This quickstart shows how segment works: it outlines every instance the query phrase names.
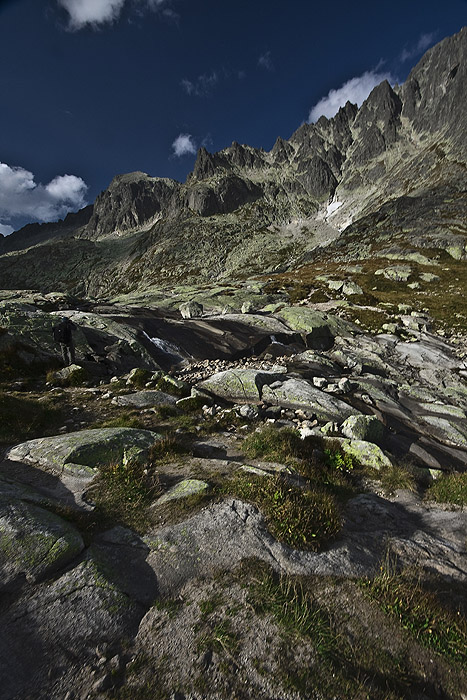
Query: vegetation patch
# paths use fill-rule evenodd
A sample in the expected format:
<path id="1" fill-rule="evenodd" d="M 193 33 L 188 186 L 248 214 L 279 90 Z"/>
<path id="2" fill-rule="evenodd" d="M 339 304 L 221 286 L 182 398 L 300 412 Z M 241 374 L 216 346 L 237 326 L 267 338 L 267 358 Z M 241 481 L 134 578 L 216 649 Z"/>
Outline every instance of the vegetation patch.
<path id="1" fill-rule="evenodd" d="M 428 490 L 426 496 L 427 498 L 440 503 L 446 503 L 461 506 L 467 505 L 467 472 L 463 473 L 452 472 L 454 473 L 444 475 L 435 480 Z"/>
<path id="2" fill-rule="evenodd" d="M 405 489 L 414 491 L 416 487 L 416 476 L 414 472 L 409 466 L 403 465 L 395 465 L 394 464 L 378 471 L 375 471 L 373 475 L 379 480 L 382 488 L 386 495 L 393 495 L 397 489 Z"/>
<path id="3" fill-rule="evenodd" d="M 368 594 L 387 613 L 397 618 L 402 628 L 406 630 L 422 645 L 462 665 L 467 666 L 467 625 L 465 619 L 442 607 L 435 596 L 422 588 L 420 581 L 406 574 L 393 572 L 390 566 L 382 566 L 380 574 L 372 580 L 364 580 L 359 583 Z"/>
<path id="4" fill-rule="evenodd" d="M 137 412 L 125 412 L 101 422 L 96 423 L 91 427 L 106 428 L 121 427 L 142 429 L 146 429 L 146 424 Z"/>
<path id="5" fill-rule="evenodd" d="M 280 475 L 274 476 L 261 476 L 245 473 L 238 473 L 225 485 L 225 493 L 255 504 L 265 517 L 272 535 L 291 547 L 316 551 L 340 531 L 341 525 L 340 509 L 333 495 L 322 490 L 292 486 L 287 479 Z"/>
<path id="6" fill-rule="evenodd" d="M 271 461 L 276 461 L 289 466 L 296 466 L 299 460 L 310 457 L 309 449 L 310 445 L 301 439 L 298 430 L 290 428 L 285 428 L 278 430 L 271 425 L 268 425 L 261 429 L 252 433 L 246 437 L 242 445 L 245 455 L 251 458 L 265 458 Z"/>
<path id="7" fill-rule="evenodd" d="M 62 416 L 60 410 L 50 406 L 46 403 L 29 398 L 0 392 L 0 443 L 9 444 L 16 444 L 26 440 L 52 434 L 61 424 Z"/>
<path id="8" fill-rule="evenodd" d="M 90 492 L 93 500 L 96 505 L 97 517 L 113 523 L 118 522 L 133 528 L 139 532 L 145 532 L 153 521 L 153 517 L 149 511 L 150 504 L 163 493 L 159 473 L 160 465 L 178 455 L 186 452 L 187 447 L 170 436 L 166 436 L 152 447 L 146 460 L 113 461 L 101 466 L 98 476 Z"/>

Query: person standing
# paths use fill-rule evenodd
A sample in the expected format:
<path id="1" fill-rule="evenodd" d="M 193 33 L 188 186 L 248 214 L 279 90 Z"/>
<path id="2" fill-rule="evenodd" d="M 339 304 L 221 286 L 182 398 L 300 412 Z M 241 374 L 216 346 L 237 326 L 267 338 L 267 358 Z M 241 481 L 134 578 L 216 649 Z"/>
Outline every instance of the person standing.
<path id="1" fill-rule="evenodd" d="M 69 366 L 75 362 L 75 351 L 73 339 L 73 332 L 78 328 L 69 318 L 64 317 L 59 324 L 53 327 L 53 332 L 54 340 L 61 345 L 60 346 L 63 360 L 65 366 Z"/>

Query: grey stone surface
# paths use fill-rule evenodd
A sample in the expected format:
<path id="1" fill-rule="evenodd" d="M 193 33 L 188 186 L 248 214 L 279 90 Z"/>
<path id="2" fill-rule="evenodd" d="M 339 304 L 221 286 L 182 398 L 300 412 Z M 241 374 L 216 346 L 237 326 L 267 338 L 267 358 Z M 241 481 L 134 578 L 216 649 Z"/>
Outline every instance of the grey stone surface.
<path id="1" fill-rule="evenodd" d="M 137 408 L 145 408 L 154 407 L 162 405 L 175 405 L 177 398 L 174 396 L 158 390 L 145 390 L 137 392 L 115 396 L 112 400 L 112 403 L 122 406 L 129 406 Z"/>
<path id="2" fill-rule="evenodd" d="M 64 471 L 68 471 L 78 476 L 82 474 L 84 478 L 94 475 L 96 469 L 101 463 L 108 462 L 113 459 L 122 460 L 126 451 L 135 447 L 146 451 L 161 437 L 156 433 L 149 431 L 130 428 L 100 428 L 80 431 L 59 436 L 40 438 L 22 443 L 8 450 L 6 454 L 7 459 L 31 464 L 60 475 Z"/>

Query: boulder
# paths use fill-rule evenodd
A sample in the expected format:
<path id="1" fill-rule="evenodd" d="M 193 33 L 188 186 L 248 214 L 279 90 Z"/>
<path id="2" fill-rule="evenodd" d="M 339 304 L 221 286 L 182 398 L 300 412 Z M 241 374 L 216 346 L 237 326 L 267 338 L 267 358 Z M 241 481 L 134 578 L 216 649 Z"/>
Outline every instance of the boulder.
<path id="1" fill-rule="evenodd" d="M 378 443 L 382 440 L 384 433 L 384 426 L 374 415 L 359 415 L 357 416 L 350 416 L 341 424 L 341 433 L 347 438 L 355 440 L 361 440 L 374 443 Z"/>
<path id="2" fill-rule="evenodd" d="M 362 333 L 355 325 L 338 317 L 319 311 L 308 308 L 298 307 L 283 307 L 277 315 L 293 330 L 306 334 L 306 343 L 309 348 L 321 350 L 326 350 L 332 347 L 332 341 L 337 336 L 351 336 Z"/>
<path id="3" fill-rule="evenodd" d="M 112 400 L 112 404 L 123 406 L 129 406 L 137 408 L 148 408 L 163 405 L 174 405 L 178 399 L 172 395 L 156 390 L 146 390 L 124 395 L 115 396 Z"/>
<path id="4" fill-rule="evenodd" d="M 80 384 L 88 378 L 88 374 L 84 368 L 77 364 L 72 364 L 54 373 L 54 380 L 58 381 L 60 384 L 76 386 Z"/>
<path id="5" fill-rule="evenodd" d="M 343 451 L 347 454 L 356 459 L 360 466 L 372 468 L 379 470 L 383 468 L 389 468 L 393 465 L 390 460 L 381 449 L 374 443 L 362 440 L 351 440 L 336 438 L 332 440 L 338 440 Z"/>
<path id="6" fill-rule="evenodd" d="M 126 451 L 137 447 L 142 454 L 146 453 L 153 444 L 160 439 L 159 435 L 151 431 L 128 428 L 101 428 L 80 431 L 58 436 L 39 438 L 22 443 L 8 450 L 6 454 L 7 459 L 33 465 L 59 474 L 66 471 L 83 478 L 92 478 L 100 464 L 107 463 L 112 460 L 123 460 Z"/>
<path id="7" fill-rule="evenodd" d="M 209 489 L 209 485 L 204 481 L 197 479 L 185 479 L 178 483 L 157 500 L 155 506 L 163 504 L 172 501 L 203 493 Z"/>
<path id="8" fill-rule="evenodd" d="M 201 317 L 203 314 L 203 306 L 195 301 L 190 301 L 182 303 L 179 307 L 179 310 L 182 316 L 182 318 L 187 319 Z"/>
<path id="9" fill-rule="evenodd" d="M 356 283 L 352 281 L 345 281 L 342 287 L 342 293 L 347 296 L 354 295 L 359 295 L 363 294 L 362 288 Z"/>
<path id="10" fill-rule="evenodd" d="M 268 403 L 293 408 L 306 408 L 316 415 L 319 420 L 341 420 L 351 415 L 357 415 L 357 411 L 344 402 L 319 390 L 304 379 L 292 377 L 288 378 L 285 374 L 247 369 L 249 370 L 228 370 L 217 374 L 202 382 L 197 386 L 224 398 L 250 400 L 263 400 Z"/>
<path id="11" fill-rule="evenodd" d="M 19 577 L 24 576 L 28 582 L 34 582 L 59 569 L 77 556 L 84 548 L 84 542 L 79 532 L 68 522 L 39 506 L 0 496 L 0 588 L 8 588 L 15 585 Z"/>

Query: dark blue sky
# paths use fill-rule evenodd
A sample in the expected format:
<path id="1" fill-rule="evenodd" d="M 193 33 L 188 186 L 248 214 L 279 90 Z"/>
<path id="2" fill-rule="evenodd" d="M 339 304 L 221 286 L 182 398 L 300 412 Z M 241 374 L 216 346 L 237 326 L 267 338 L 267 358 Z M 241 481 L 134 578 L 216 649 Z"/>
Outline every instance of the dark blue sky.
<path id="1" fill-rule="evenodd" d="M 220 150 L 235 141 L 270 149 L 278 135 L 288 138 L 321 99 L 355 78 L 337 97 L 370 87 L 375 74 L 401 82 L 428 47 L 467 24 L 467 0 L 424 1 L 406 0 L 317 3 L 310 0 L 239 0 L 235 2 L 199 0 L 0 0 L 0 163 L 0 232 L 7 233 L 24 222 L 57 217 L 87 201 L 93 201 L 115 174 L 136 170 L 183 180 L 193 166 L 195 156 L 190 151 L 176 157 L 173 145 L 179 134 L 186 135 L 178 143 L 181 151 L 205 144 L 210 151 Z M 90 24 L 97 7 L 114 13 L 114 21 Z"/>

